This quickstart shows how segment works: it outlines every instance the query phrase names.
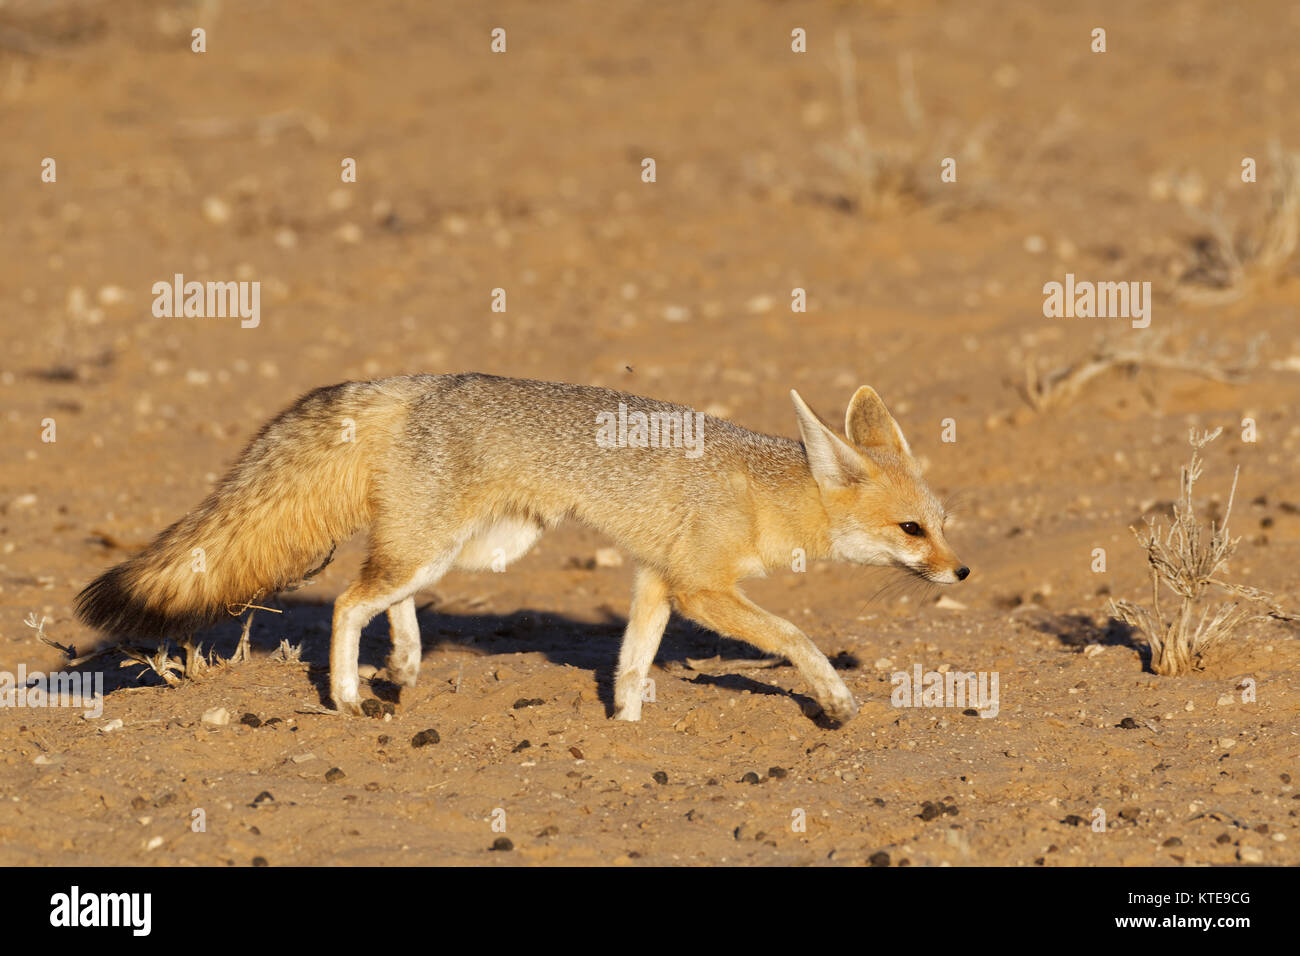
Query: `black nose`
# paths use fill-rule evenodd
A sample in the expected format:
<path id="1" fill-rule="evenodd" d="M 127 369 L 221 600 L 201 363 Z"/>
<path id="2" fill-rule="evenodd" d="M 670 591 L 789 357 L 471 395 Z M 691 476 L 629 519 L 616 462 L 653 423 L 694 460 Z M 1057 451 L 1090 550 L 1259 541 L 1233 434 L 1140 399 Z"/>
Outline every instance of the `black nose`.
<path id="1" fill-rule="evenodd" d="M 970 573 L 970 568 L 963 566 L 956 569 L 955 573 L 957 578 L 960 580 L 966 579 Z"/>

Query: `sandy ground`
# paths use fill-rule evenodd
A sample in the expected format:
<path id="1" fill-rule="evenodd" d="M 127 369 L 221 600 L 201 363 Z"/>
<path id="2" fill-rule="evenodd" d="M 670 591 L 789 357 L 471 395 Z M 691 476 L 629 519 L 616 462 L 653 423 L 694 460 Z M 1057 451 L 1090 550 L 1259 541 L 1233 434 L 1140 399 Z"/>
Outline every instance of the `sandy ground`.
<path id="1" fill-rule="evenodd" d="M 887 573 L 821 565 L 752 582 L 750 596 L 803 627 L 836 662 L 863 711 L 840 730 L 804 717 L 806 689 L 790 667 L 752 668 L 753 652 L 674 618 L 654 669 L 656 696 L 638 725 L 606 719 L 633 569 L 593 561 L 608 542 L 580 527 L 560 528 L 506 574 L 452 574 L 419 598 L 425 656 L 417 689 L 370 682 L 375 718 L 322 716 L 331 602 L 359 566 L 362 542 L 252 625 L 254 657 L 174 688 L 113 656 L 86 665 L 107 675 L 102 716 L 34 707 L 0 714 L 0 864 L 608 864 L 1171 865 L 1300 862 L 1300 682 L 1295 628 L 1252 624 L 1185 678 L 1150 673 L 1140 638 L 1106 621 L 1106 597 L 1146 598 L 1146 560 L 1127 529 L 1176 498 L 1188 427 L 1224 427 L 1199 488 L 1221 509 L 1240 465 L 1230 577 L 1300 606 L 1300 353 L 1295 262 L 1283 262 L 1230 303 L 1181 302 L 1178 283 L 1205 280 L 1206 214 L 1217 205 L 1246 239 L 1260 231 L 1279 172 L 1268 148 L 1300 122 L 1294 7 L 1257 3 L 1248 18 L 1211 2 L 1007 8 L 995 3 L 615 3 L 481 4 L 39 3 L 17 0 L 0 7 L 0 77 L 7 179 L 0 270 L 4 442 L 0 444 L 0 669 L 56 670 L 62 657 L 23 623 L 33 613 L 49 638 L 85 653 L 98 640 L 70 612 L 76 591 L 197 503 L 264 419 L 318 384 L 404 373 L 469 370 L 613 386 L 691 405 L 759 430 L 796 435 L 791 386 L 834 421 L 857 384 L 872 383 L 899 418 L 936 489 L 961 503 L 951 539 L 975 574 L 945 594 L 899 588 Z M 1259 345 L 1259 362 L 1233 382 L 1169 368 L 1106 372 L 1060 406 L 1035 412 L 1019 394 L 1029 360 L 1056 367 L 1086 356 L 1099 335 L 1135 349 L 1168 332 L 1162 355 L 1196 348 L 1232 365 Z M 891 705 L 891 674 L 918 666 L 999 674 L 997 716 Z M 1152 321 L 1044 318 L 1042 285 L 1065 277 L 1152 282 Z M 261 320 L 154 318 L 151 285 L 173 277 L 261 281 Z M 836 34 L 849 40 L 862 129 L 879 178 L 848 171 Z M 382 668 L 388 638 L 380 622 L 366 630 L 362 663 Z M 239 634 L 232 619 L 204 640 L 223 659 Z M 207 53 L 189 51 L 193 25 L 207 26 Z M 957 158 L 958 182 L 939 182 L 941 158 Z M 1245 156 L 1259 159 L 1259 183 L 1240 182 Z M 1094 26 L 1107 28 L 1108 52 L 1089 51 Z M 495 26 L 507 28 L 507 53 L 488 50 Z M 794 27 L 808 31 L 808 53 L 790 52 Z M 807 289 L 808 312 L 789 311 L 793 288 Z M 357 183 L 339 181 L 344 157 L 357 160 Z M 282 640 L 301 650 L 296 663 L 275 658 Z M 641 182 L 642 158 L 656 159 L 657 182 Z M 42 158 L 56 159 L 57 181 L 41 182 Z M 494 288 L 507 291 L 507 312 L 490 310 Z"/>

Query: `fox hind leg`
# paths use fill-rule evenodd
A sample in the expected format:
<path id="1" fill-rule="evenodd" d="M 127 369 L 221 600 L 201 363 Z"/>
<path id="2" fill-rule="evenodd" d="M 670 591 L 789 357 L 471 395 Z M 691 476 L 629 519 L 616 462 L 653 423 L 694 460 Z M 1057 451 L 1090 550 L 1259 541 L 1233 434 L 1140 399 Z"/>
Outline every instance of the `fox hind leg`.
<path id="1" fill-rule="evenodd" d="M 669 590 L 657 572 L 643 567 L 638 572 L 627 626 L 620 651 L 614 689 L 615 719 L 638 721 L 641 716 L 645 683 L 670 615 Z"/>
<path id="2" fill-rule="evenodd" d="M 422 650 L 414 598 L 411 595 L 388 609 L 387 613 L 393 646 L 387 665 L 388 676 L 391 681 L 405 687 L 414 687 L 417 681 L 422 654 Z"/>
<path id="3" fill-rule="evenodd" d="M 417 592 L 435 582 L 449 569 L 456 556 L 457 547 L 448 547 L 427 564 L 400 568 L 377 561 L 373 553 L 363 569 L 361 578 L 348 587 L 335 602 L 330 657 L 330 691 L 335 707 L 344 712 L 356 715 L 361 714 L 358 669 L 361 630 L 379 613 L 406 603 Z M 411 599 L 409 613 L 401 607 L 396 608 L 401 626 L 395 629 L 395 642 L 398 632 L 403 652 L 402 663 L 412 662 L 418 672 L 419 654 L 419 634 Z"/>

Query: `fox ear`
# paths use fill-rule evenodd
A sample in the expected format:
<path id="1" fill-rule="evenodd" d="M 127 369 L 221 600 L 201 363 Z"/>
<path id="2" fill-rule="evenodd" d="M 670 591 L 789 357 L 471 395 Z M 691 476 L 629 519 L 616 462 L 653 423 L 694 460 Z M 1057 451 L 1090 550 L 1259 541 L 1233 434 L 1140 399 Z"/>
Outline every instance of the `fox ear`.
<path id="1" fill-rule="evenodd" d="M 868 386 L 862 386 L 855 393 L 849 404 L 846 415 L 845 432 L 850 442 L 862 448 L 883 447 L 896 451 L 907 457 L 911 456 L 910 447 L 898 425 L 875 390 Z"/>
<path id="2" fill-rule="evenodd" d="M 870 466 L 861 454 L 842 439 L 812 410 L 795 390 L 791 390 L 791 397 L 796 410 L 801 434 L 813 476 L 820 487 L 843 487 L 870 476 Z"/>

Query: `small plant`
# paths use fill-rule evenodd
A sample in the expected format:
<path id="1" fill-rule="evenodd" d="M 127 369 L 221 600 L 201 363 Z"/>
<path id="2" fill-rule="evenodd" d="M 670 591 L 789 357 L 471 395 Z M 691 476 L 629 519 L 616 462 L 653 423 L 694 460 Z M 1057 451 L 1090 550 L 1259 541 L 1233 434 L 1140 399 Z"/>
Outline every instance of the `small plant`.
<path id="1" fill-rule="evenodd" d="M 297 663 L 301 661 L 301 653 L 302 649 L 301 645 L 292 645 L 286 640 L 282 639 L 278 648 L 272 655 L 272 659 L 288 663 Z"/>
<path id="2" fill-rule="evenodd" d="M 1238 238 L 1236 227 L 1224 216 L 1222 196 L 1210 212 L 1204 213 L 1189 205 L 1185 207 L 1189 214 L 1199 219 L 1210 233 L 1199 242 L 1198 260 L 1179 280 L 1174 289 L 1176 300 L 1201 305 L 1222 305 L 1239 300 L 1259 287 L 1277 281 L 1289 268 L 1300 241 L 1300 153 L 1285 151 L 1275 142 L 1270 148 L 1273 182 L 1268 209 L 1262 224 L 1251 233 Z"/>
<path id="3" fill-rule="evenodd" d="M 1147 554 L 1151 574 L 1152 600 L 1150 608 L 1129 601 L 1110 601 L 1110 614 L 1142 632 L 1150 648 L 1152 670 L 1159 675 L 1176 676 L 1188 673 L 1206 652 L 1247 624 L 1269 618 L 1297 620 L 1276 605 L 1271 592 L 1227 582 L 1220 577 L 1241 539 L 1229 536 L 1228 527 L 1240 468 L 1235 473 L 1222 521 L 1211 520 L 1207 529 L 1197 520 L 1192 491 L 1204 468 L 1200 450 L 1221 435 L 1222 427 L 1212 433 L 1191 431 L 1189 437 L 1193 450 L 1189 464 L 1181 470 L 1179 499 L 1173 506 L 1172 520 L 1167 527 L 1155 519 L 1147 519 L 1146 530 L 1132 529 Z M 1172 609 L 1161 601 L 1162 590 L 1172 591 L 1175 597 Z M 1224 600 L 1210 599 L 1221 594 Z"/>
<path id="4" fill-rule="evenodd" d="M 174 658 L 170 655 L 168 642 L 164 642 L 151 652 L 147 649 L 132 645 L 121 645 L 116 648 L 126 659 L 121 664 L 122 668 L 140 664 L 159 676 L 170 686 L 177 686 L 180 682 L 179 675 L 183 669 L 179 658 Z M 143 671 L 137 676 L 142 677 L 145 672 Z"/>
<path id="5" fill-rule="evenodd" d="M 1090 382 L 1114 370 L 1134 372 L 1142 368 L 1173 370 L 1201 376 L 1212 381 L 1239 382 L 1260 365 L 1260 350 L 1267 340 L 1265 334 L 1248 341 L 1244 356 L 1233 360 L 1222 346 L 1212 347 L 1205 335 L 1183 348 L 1175 348 L 1171 330 L 1150 330 L 1132 345 L 1129 339 L 1100 337 L 1090 351 L 1072 363 L 1058 366 L 1046 366 L 1035 356 L 1025 358 L 1023 380 L 1016 384 L 1022 398 L 1037 413 L 1071 403 Z"/>

